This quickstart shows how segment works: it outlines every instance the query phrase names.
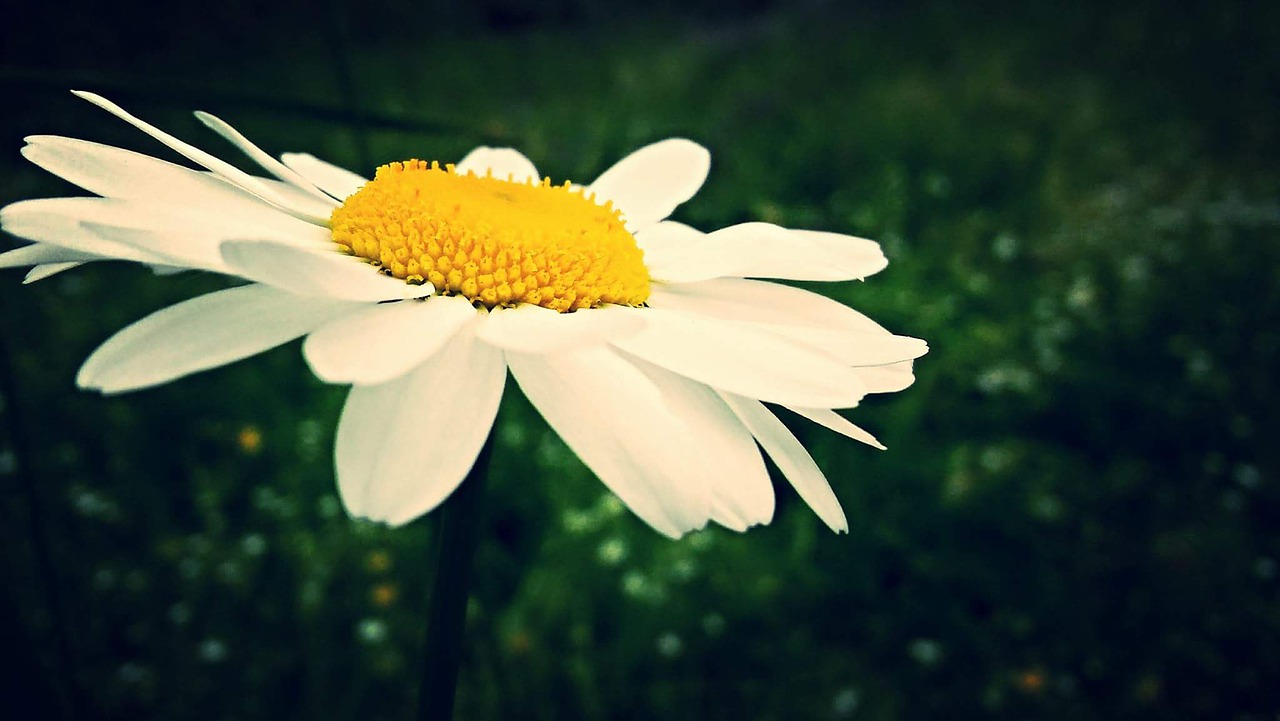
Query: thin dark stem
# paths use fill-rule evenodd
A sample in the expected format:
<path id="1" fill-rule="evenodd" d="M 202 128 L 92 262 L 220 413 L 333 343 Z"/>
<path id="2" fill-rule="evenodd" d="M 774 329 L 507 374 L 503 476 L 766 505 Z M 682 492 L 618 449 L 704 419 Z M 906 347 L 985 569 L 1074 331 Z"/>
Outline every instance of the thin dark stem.
<path id="1" fill-rule="evenodd" d="M 481 504 L 494 438 L 492 431 L 467 477 L 438 512 L 434 554 L 435 559 L 424 645 L 423 672 L 418 701 L 417 721 L 448 721 L 452 719 L 456 686 L 462 651 L 470 576 L 479 535 Z"/>
<path id="2" fill-rule="evenodd" d="M 0 335 L 0 392 L 6 399 L 6 420 L 16 462 L 16 472 L 27 511 L 30 533 L 28 538 L 37 574 L 37 579 L 52 616 L 56 658 L 61 703 L 56 705 L 64 718 L 78 719 L 86 717 L 77 682 L 78 669 L 67 626 L 68 616 L 54 568 L 46 523 L 47 519 L 40 489 L 48 486 L 36 478 L 35 460 L 26 430 L 28 426 L 18 417 L 21 411 L 18 388 L 7 345 Z M 28 685 L 24 682 L 14 688 L 31 697 L 29 701 L 36 704 L 36 698 L 53 687 L 45 683 Z M 6 607 L 4 614 L 13 613 L 14 628 L 6 631 L 6 636 L 13 634 L 14 642 L 19 638 L 17 627 L 21 623 L 14 603 L 12 611 Z M 36 674 L 41 666 L 38 658 L 19 659 L 18 666 L 30 665 L 29 673 Z"/>

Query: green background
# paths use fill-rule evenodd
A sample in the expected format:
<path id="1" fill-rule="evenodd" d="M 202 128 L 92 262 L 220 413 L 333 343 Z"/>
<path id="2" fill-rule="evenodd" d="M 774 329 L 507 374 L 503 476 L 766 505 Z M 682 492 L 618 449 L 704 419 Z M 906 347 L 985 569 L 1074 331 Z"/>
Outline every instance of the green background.
<path id="1" fill-rule="evenodd" d="M 516 145 L 555 179 L 589 180 L 638 145 L 677 134 L 703 142 L 714 154 L 708 185 L 675 216 L 706 230 L 751 219 L 852 233 L 881 240 L 892 265 L 866 282 L 814 287 L 932 345 L 910 390 L 869 400 L 850 415 L 891 448 L 881 453 L 810 425 L 793 425 L 828 475 L 850 519 L 849 535 L 833 536 L 781 480 L 774 524 L 740 535 L 714 528 L 672 543 L 649 530 L 608 495 L 512 388 L 503 404 L 473 591 L 459 697 L 459 719 L 1280 719 L 1280 494 L 1276 378 L 1280 362 L 1280 207 L 1277 166 L 1280 13 L 1271 4 L 1057 4 L 658 2 L 619 8 L 578 0 L 395 3 L 32 4 L 7 9 L 0 30 L 0 202 L 77 193 L 18 157 L 24 134 L 64 134 L 172 157 L 154 142 L 66 91 L 94 90 L 228 160 L 236 153 L 189 116 L 194 108 L 217 113 L 270 152 L 307 151 L 360 172 L 406 156 L 454 160 L 479 143 Z M 160 388 L 109 399 L 75 390 L 74 371 L 94 346 L 135 318 L 229 281 L 195 274 L 158 278 L 145 269 L 104 263 L 23 287 L 19 270 L 0 276 L 0 518 L 3 650 L 22 672 L 5 675 L 5 698 L 51 699 L 48 715 L 80 719 L 409 719 L 417 682 L 433 518 L 393 530 L 347 519 L 336 498 L 331 464 L 334 429 L 345 391 L 312 379 L 295 344 Z"/>

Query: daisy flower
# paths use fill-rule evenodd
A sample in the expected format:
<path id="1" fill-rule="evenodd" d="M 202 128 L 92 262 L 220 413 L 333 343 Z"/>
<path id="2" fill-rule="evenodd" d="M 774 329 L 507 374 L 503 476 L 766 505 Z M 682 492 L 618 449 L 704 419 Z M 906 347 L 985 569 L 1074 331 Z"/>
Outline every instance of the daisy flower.
<path id="1" fill-rule="evenodd" d="M 162 309 L 121 330 L 90 355 L 77 376 L 79 386 L 111 394 L 149 387 L 250 356 L 301 337 L 310 369 L 326 382 L 352 385 L 336 433 L 335 464 L 340 496 L 351 515 L 402 525 L 439 505 L 465 477 L 494 424 L 508 372 L 553 430 L 629 509 L 657 531 L 675 538 L 710 521 L 738 531 L 771 521 L 775 503 L 762 449 L 820 518 L 836 532 L 848 528 L 838 500 L 812 457 L 766 403 L 774 404 L 848 437 L 881 448 L 873 437 L 834 411 L 855 407 L 866 394 L 900 391 L 913 381 L 912 360 L 927 352 L 924 341 L 892 334 L 865 316 L 824 296 L 764 279 L 838 281 L 866 278 L 888 264 L 877 243 L 844 235 L 749 222 L 706 233 L 666 218 L 701 187 L 710 168 L 709 152 L 689 140 L 669 139 L 638 149 L 586 186 L 552 183 L 515 149 L 478 147 L 454 165 L 411 160 L 381 166 L 371 180 L 302 153 L 273 158 L 220 119 L 202 112 L 196 116 L 274 177 L 257 177 L 173 137 L 95 94 L 77 93 L 205 169 L 199 171 L 121 149 L 65 137 L 31 136 L 22 152 L 32 163 L 98 196 L 16 202 L 0 211 L 3 230 L 35 242 L 0 255 L 0 267 L 33 265 L 28 282 L 81 263 L 106 259 L 136 261 L 161 269 L 200 269 L 251 281 Z"/>

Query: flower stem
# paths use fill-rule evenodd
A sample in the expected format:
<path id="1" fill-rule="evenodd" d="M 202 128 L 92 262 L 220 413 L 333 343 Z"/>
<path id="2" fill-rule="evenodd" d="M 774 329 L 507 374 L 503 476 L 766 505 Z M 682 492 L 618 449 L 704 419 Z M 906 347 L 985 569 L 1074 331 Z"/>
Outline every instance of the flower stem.
<path id="1" fill-rule="evenodd" d="M 435 559 L 423 652 L 424 660 L 418 699 L 418 721 L 451 721 L 465 630 L 465 620 L 471 570 L 479 533 L 481 504 L 494 438 L 492 431 L 466 478 L 443 505 L 439 512 L 435 537 Z"/>

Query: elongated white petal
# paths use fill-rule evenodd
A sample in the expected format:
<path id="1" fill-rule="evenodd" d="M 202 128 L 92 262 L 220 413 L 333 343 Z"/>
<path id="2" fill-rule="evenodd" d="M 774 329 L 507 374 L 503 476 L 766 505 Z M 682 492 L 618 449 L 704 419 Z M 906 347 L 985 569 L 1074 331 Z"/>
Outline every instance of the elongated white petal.
<path id="1" fill-rule="evenodd" d="M 367 183 L 367 179 L 355 173 L 305 153 L 285 153 L 281 157 L 284 164 L 298 173 L 329 195 L 339 200 L 345 200 Z"/>
<path id="2" fill-rule="evenodd" d="M 195 111 L 195 115 L 201 122 L 238 148 L 248 157 L 272 175 L 284 182 L 311 194 L 331 208 L 337 205 L 335 201 L 304 177 L 261 149 L 233 127 L 218 117 L 203 111 Z"/>
<path id="3" fill-rule="evenodd" d="M 788 409 L 810 420 L 851 439 L 856 440 L 881 450 L 888 450 L 877 439 L 868 432 L 831 410 L 825 409 L 811 409 L 797 408 L 788 406 Z"/>
<path id="4" fill-rule="evenodd" d="M 505 384 L 506 370 L 501 351 L 475 341 L 468 327 L 455 335 L 445 346 L 410 373 L 385 384 L 353 387 L 344 407 L 337 432 L 335 461 L 341 498 L 350 515 L 400 525 L 432 510 L 460 484 L 473 464 L 493 424 Z"/>
<path id="5" fill-rule="evenodd" d="M 770 282 L 725 278 L 686 284 L 660 284 L 653 286 L 648 303 L 653 308 L 678 310 L 701 316 L 749 324 L 826 353 L 851 366 L 869 366 L 889 364 L 920 357 L 929 350 L 924 340 L 892 334 L 859 312 L 815 293 Z"/>
<path id="6" fill-rule="evenodd" d="M 588 194 L 595 193 L 597 202 L 611 201 L 621 210 L 628 229 L 635 233 L 668 217 L 676 207 L 693 197 L 705 181 L 710 168 L 710 154 L 705 148 L 689 140 L 674 138 L 654 143 L 634 151 L 607 170 L 587 188 Z"/>
<path id="7" fill-rule="evenodd" d="M 538 306 L 526 304 L 507 309 L 496 309 L 476 331 L 482 341 L 503 349 L 527 353 L 544 353 L 570 350 L 587 344 L 600 343 L 638 331 L 643 325 L 642 319 L 613 306 L 581 310 L 571 313 L 561 313 Z"/>
<path id="8" fill-rule="evenodd" d="M 713 389 L 704 384 L 689 380 L 652 364 L 637 359 L 632 361 L 660 388 L 669 413 L 684 420 L 694 437 L 690 439 L 699 449 L 699 459 L 705 466 L 706 479 L 711 489 L 711 519 L 732 530 L 743 531 L 752 526 L 770 523 L 775 507 L 775 499 L 768 473 L 751 433 Z"/>
<path id="9" fill-rule="evenodd" d="M 865 366 L 880 366 L 914 359 L 926 354 L 928 350 L 927 343 L 921 339 L 876 332 L 872 333 L 791 326 L 771 325 L 766 327 L 772 332 L 810 347 L 823 350 L 847 365 L 860 367 Z"/>
<path id="10" fill-rule="evenodd" d="M 314 373 L 325 382 L 370 385 L 384 383 L 407 373 L 451 341 L 461 328 L 476 318 L 478 312 L 466 298 L 452 296 L 373 305 L 327 325 L 310 334 L 304 344 L 304 354 Z"/>
<path id="11" fill-rule="evenodd" d="M 708 234 L 698 242 L 689 243 L 687 252 L 658 258 L 649 265 L 652 278 L 681 283 L 728 277 L 752 277 L 797 280 L 834 281 L 861 279 L 882 269 L 887 262 L 874 242 L 845 236 L 850 242 L 846 248 L 825 235 L 796 231 L 765 223 L 752 222 L 728 227 Z"/>
<path id="12" fill-rule="evenodd" d="M 905 389 L 914 383 L 913 364 L 912 360 L 903 362 L 882 366 L 863 367 L 854 369 L 865 385 L 869 394 L 898 392 Z"/>
<path id="13" fill-rule="evenodd" d="M 111 198 L 74 197 L 42 199 L 15 203 L 0 211 L 0 223 L 10 232 L 32 239 L 115 259 L 199 268 L 223 272 L 225 268 L 218 246 L 224 239 L 243 237 L 247 233 L 285 244 L 318 247 L 332 247 L 326 230 L 289 219 L 292 224 L 259 223 L 253 216 L 243 219 L 234 215 L 216 216 L 197 206 L 155 205 L 142 200 Z"/>
<path id="14" fill-rule="evenodd" d="M 697 443 L 706 433 L 672 410 L 667 383 L 655 379 L 608 347 L 594 346 L 552 355 L 507 353 L 508 364 L 525 395 L 568 446 L 634 513 L 659 532 L 674 538 L 704 525 L 709 517 L 712 496 L 706 459 Z"/>
<path id="15" fill-rule="evenodd" d="M 105 197 L 147 199 L 160 203 L 180 204 L 186 202 L 202 203 L 204 195 L 224 199 L 232 196 L 246 204 L 263 205 L 259 201 L 220 178 L 135 152 L 78 139 L 46 135 L 26 137 L 27 145 L 20 151 L 26 159 L 45 170 L 89 191 Z"/>
<path id="16" fill-rule="evenodd" d="M 225 271 L 225 265 L 222 261 L 218 246 L 222 238 L 202 233 L 195 233 L 185 236 L 169 231 L 121 227 L 98 223 L 81 221 L 81 227 L 98 238 L 132 248 L 156 259 L 146 262 L 180 268 L 197 268 L 221 272 Z"/>
<path id="17" fill-rule="evenodd" d="M 248 225 L 276 235 L 299 235 L 327 233 L 327 229 L 295 218 L 257 197 L 212 174 L 193 170 L 134 152 L 80 140 L 55 136 L 30 136 L 21 152 L 27 159 L 45 170 L 93 193 L 109 198 L 141 201 L 148 207 L 168 207 L 199 215 L 211 223 Z M 259 179 L 262 184 L 274 187 L 288 187 L 265 179 Z"/>
<path id="18" fill-rule="evenodd" d="M 0 210 L 0 224 L 6 232 L 40 243 L 54 245 L 66 250 L 102 258 L 148 263 L 162 262 L 164 258 L 121 242 L 103 237 L 87 228 L 81 223 L 77 213 L 64 212 L 71 207 L 100 210 L 105 207 L 86 206 L 88 202 L 107 203 L 106 199 L 80 198 L 60 198 L 23 201 L 12 204 Z M 74 204 L 66 201 L 81 201 Z"/>
<path id="19" fill-rule="evenodd" d="M 823 473 L 803 446 L 778 418 L 758 401 L 722 392 L 724 400 L 750 431 L 761 446 L 808 505 L 833 531 L 845 533 L 848 529 L 847 521 L 840 504 Z"/>
<path id="20" fill-rule="evenodd" d="M 652 287 L 649 305 L 656 308 L 668 308 L 726 320 L 835 329 L 888 334 L 887 330 L 863 314 L 828 297 L 802 289 L 767 281 L 732 278 L 719 278 L 689 283 L 657 284 Z"/>
<path id="21" fill-rule="evenodd" d="M 612 340 L 613 345 L 665 368 L 718 389 L 768 401 L 805 407 L 852 407 L 865 393 L 858 375 L 832 357 L 776 335 L 744 324 L 697 317 L 689 313 L 651 308 L 631 311 L 645 319 L 645 327 L 638 332 Z"/>
<path id="22" fill-rule="evenodd" d="M 646 265 L 651 268 L 656 267 L 662 268 L 678 262 L 680 257 L 691 250 L 691 245 L 700 241 L 706 237 L 706 233 L 676 221 L 665 220 L 648 226 L 634 235 L 637 244 L 643 252 Z"/>
<path id="23" fill-rule="evenodd" d="M 80 262 L 101 259 L 99 255 L 66 248 L 46 243 L 37 242 L 0 253 L 0 268 L 9 268 L 50 263 Z"/>
<path id="24" fill-rule="evenodd" d="M 518 151 L 511 148 L 496 148 L 480 146 L 468 153 L 455 167 L 455 172 L 464 175 L 471 171 L 482 177 L 489 173 L 495 178 L 517 182 L 523 182 L 530 179 L 538 180 L 539 176 L 535 166 L 528 158 Z"/>
<path id="25" fill-rule="evenodd" d="M 158 385 L 192 373 L 220 366 L 270 349 L 302 335 L 351 308 L 347 304 L 294 295 L 261 285 L 248 285 L 211 293 L 165 308 L 128 326 L 111 337 L 86 360 L 77 377 L 78 386 L 108 393 L 122 392 Z"/>
<path id="26" fill-rule="evenodd" d="M 855 278 L 864 279 L 885 269 L 888 264 L 888 260 L 878 242 L 872 240 L 834 232 L 791 228 L 791 232 L 814 244 L 829 258 L 833 264 L 852 273 L 856 273 Z"/>
<path id="27" fill-rule="evenodd" d="M 38 265 L 32 268 L 24 278 L 23 284 L 28 284 L 43 280 L 54 275 L 81 265 L 83 262 L 58 262 Z"/>
<path id="28" fill-rule="evenodd" d="M 72 91 L 76 95 L 92 103 L 132 125 L 193 162 L 213 172 L 218 176 L 256 196 L 272 203 L 301 219 L 322 225 L 327 223 L 332 205 L 310 195 L 310 202 L 298 195 L 286 196 L 267 184 L 230 164 L 175 137 L 137 118 L 110 101 L 93 93 L 82 91 Z"/>
<path id="29" fill-rule="evenodd" d="M 231 271 L 248 279 L 304 295 L 356 301 L 374 302 L 424 297 L 435 292 L 431 284 L 413 285 L 383 274 L 364 261 L 339 253 L 334 245 L 333 251 L 317 251 L 258 240 L 233 240 L 221 244 L 222 257 Z"/>

